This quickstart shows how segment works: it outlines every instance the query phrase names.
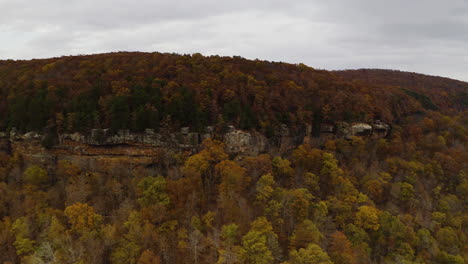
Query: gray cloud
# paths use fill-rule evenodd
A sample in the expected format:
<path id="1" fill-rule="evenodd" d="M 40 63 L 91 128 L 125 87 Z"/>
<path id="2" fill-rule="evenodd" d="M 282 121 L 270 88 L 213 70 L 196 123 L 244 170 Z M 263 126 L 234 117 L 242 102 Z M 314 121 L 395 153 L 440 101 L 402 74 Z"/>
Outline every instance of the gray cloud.
<path id="1" fill-rule="evenodd" d="M 257 1 L 241 0 L 234 1 L 216 0 L 182 1 L 142 0 L 138 1 L 118 0 L 65 0 L 0 0 L 0 42 L 0 58 L 28 59 L 75 54 L 83 54 L 127 50 L 151 51 L 232 55 L 296 63 L 303 62 L 313 67 L 329 69 L 364 68 L 390 68 L 451 77 L 468 81 L 468 73 L 465 69 L 468 62 L 468 0 L 441 1 L 437 0 L 392 1 L 376 0 L 357 0 L 353 1 L 337 0 L 320 1 L 316 0 L 261 0 Z"/>

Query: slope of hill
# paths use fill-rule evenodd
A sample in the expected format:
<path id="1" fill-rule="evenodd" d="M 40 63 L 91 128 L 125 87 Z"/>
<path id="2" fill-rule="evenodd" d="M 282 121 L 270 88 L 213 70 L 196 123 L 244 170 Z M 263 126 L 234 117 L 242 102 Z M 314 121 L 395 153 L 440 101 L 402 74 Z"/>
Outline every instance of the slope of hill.
<path id="1" fill-rule="evenodd" d="M 158 128 L 165 122 L 175 126 L 189 126 L 200 129 L 207 125 L 220 125 L 228 123 L 244 129 L 255 129 L 266 132 L 281 124 L 296 126 L 302 123 L 327 119 L 332 120 L 359 121 L 377 119 L 392 122 L 402 116 L 427 109 L 445 111 L 466 109 L 466 83 L 424 77 L 405 73 L 380 75 L 370 81 L 367 77 L 366 82 L 344 81 L 335 74 L 354 80 L 352 72 L 331 73 L 301 65 L 260 61 L 251 61 L 238 57 L 233 58 L 214 56 L 161 54 L 157 53 L 113 53 L 96 55 L 67 57 L 27 61 L 1 61 L 0 66 L 0 129 L 10 129 L 14 127 L 24 132 L 33 130 L 40 131 L 47 126 L 66 131 L 82 131 L 92 128 L 128 128 L 138 131 L 148 128 Z M 436 89 L 427 88 L 428 83 Z"/>
<path id="2" fill-rule="evenodd" d="M 136 263 L 140 264 L 209 263 L 339 264 L 374 263 L 465 263 L 468 259 L 468 145 L 467 83 L 443 78 L 385 70 L 327 71 L 299 65 L 214 56 L 124 52 L 26 61 L 0 61 L 0 263 Z"/>
<path id="3" fill-rule="evenodd" d="M 359 70 L 336 71 L 334 72 L 345 80 L 354 81 L 362 81 L 368 83 L 379 85 L 396 86 L 404 90 L 410 95 L 418 99 L 425 108 L 432 109 L 437 109 L 441 107 L 449 105 L 459 110 L 467 109 L 468 103 L 468 83 L 452 79 L 441 77 L 391 70 L 369 69 L 361 69 Z"/>

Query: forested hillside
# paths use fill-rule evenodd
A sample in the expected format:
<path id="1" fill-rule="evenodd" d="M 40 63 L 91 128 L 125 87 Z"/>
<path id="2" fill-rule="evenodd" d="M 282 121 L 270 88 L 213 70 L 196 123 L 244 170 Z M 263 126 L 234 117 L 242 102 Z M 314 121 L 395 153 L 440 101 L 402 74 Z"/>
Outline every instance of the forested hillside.
<path id="1" fill-rule="evenodd" d="M 468 261 L 468 126 L 467 103 L 468 83 L 439 77 L 385 70 L 325 71 L 306 66 L 229 57 L 151 53 L 111 53 L 25 61 L 0 61 L 0 263 L 56 263 L 83 264 L 106 263 L 171 264 L 176 263 L 261 264 L 278 263 L 287 264 L 420 263 L 461 264 Z M 119 140 L 105 141 L 97 131 L 106 131 L 106 136 L 118 135 Z M 254 152 L 247 152 L 243 144 L 262 145 Z M 165 138 L 182 143 L 177 146 L 160 144 Z"/>
<path id="2" fill-rule="evenodd" d="M 21 131 L 41 130 L 49 126 L 57 130 L 82 131 L 91 128 L 129 128 L 133 130 L 142 130 L 146 128 L 158 128 L 166 122 L 171 126 L 189 126 L 200 129 L 207 125 L 220 125 L 228 123 L 244 129 L 257 129 L 265 132 L 280 124 L 295 126 L 302 123 L 325 119 L 351 121 L 379 119 L 391 122 L 403 116 L 428 109 L 441 111 L 445 113 L 452 109 L 463 110 L 467 107 L 466 96 L 468 84 L 447 79 L 423 77 L 408 73 L 388 74 L 389 78 L 374 78 L 371 82 L 345 81 L 337 75 L 342 75 L 352 80 L 354 76 L 349 72 L 333 73 L 300 65 L 247 60 L 239 57 L 234 58 L 214 56 L 161 54 L 157 53 L 113 53 L 100 55 L 67 57 L 27 61 L 0 61 L 0 128 L 7 129 L 15 127 Z M 415 79 L 423 79 L 414 86 Z M 424 88 L 429 85 L 435 89 Z"/>

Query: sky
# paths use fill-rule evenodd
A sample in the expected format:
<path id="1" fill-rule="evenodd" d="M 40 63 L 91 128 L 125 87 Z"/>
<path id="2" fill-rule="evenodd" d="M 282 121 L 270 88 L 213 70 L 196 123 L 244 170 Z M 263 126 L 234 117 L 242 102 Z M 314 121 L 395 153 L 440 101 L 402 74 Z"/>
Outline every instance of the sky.
<path id="1" fill-rule="evenodd" d="M 200 53 L 205 55 L 240 56 L 247 58 L 294 63 L 304 63 L 315 68 L 332 70 L 366 68 L 394 69 L 447 77 L 468 81 L 468 0 L 254 0 L 45 0 L 0 0 L 0 59 L 20 59 L 43 58 L 71 55 L 101 53 L 117 51 L 173 52 L 183 54 Z"/>

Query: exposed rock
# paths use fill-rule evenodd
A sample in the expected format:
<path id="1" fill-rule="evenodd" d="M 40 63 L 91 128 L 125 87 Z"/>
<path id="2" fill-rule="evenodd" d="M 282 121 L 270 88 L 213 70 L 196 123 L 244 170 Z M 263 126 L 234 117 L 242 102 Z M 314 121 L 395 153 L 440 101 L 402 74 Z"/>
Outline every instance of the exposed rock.
<path id="1" fill-rule="evenodd" d="M 265 137 L 259 133 L 255 133 L 251 134 L 251 133 L 239 130 L 235 130 L 225 134 L 224 137 L 224 142 L 226 145 L 226 151 L 229 153 L 234 153 L 238 154 L 240 153 L 248 155 L 258 155 L 258 154 L 266 151 L 268 145 L 266 137 Z"/>
<path id="2" fill-rule="evenodd" d="M 154 129 L 147 129 L 146 128 L 145 133 L 142 138 L 142 143 L 145 144 L 157 147 L 162 147 L 165 145 L 163 141 L 162 136 L 161 134 L 155 133 Z"/>
<path id="3" fill-rule="evenodd" d="M 36 132 L 29 132 L 25 134 L 22 137 L 22 139 L 26 140 L 35 139 L 41 139 L 42 137 L 42 135 L 41 135 Z"/>
<path id="4" fill-rule="evenodd" d="M 354 123 L 351 127 L 351 136 L 370 136 L 372 133 L 372 126 L 368 124 L 364 123 Z"/>
<path id="5" fill-rule="evenodd" d="M 155 130 L 153 129 L 145 129 L 145 135 L 154 135 L 155 134 Z"/>
<path id="6" fill-rule="evenodd" d="M 323 133 L 335 133 L 335 128 L 334 124 L 330 123 L 322 123 L 320 127 L 320 132 Z"/>
<path id="7" fill-rule="evenodd" d="M 354 123 L 350 125 L 346 122 L 341 121 L 336 123 L 336 131 L 337 137 L 343 137 L 347 139 L 353 136 L 372 136 L 372 138 L 379 138 L 386 137 L 391 129 L 389 125 L 384 123 L 380 121 L 375 121 L 372 125 L 365 123 Z"/>
<path id="8" fill-rule="evenodd" d="M 305 124 L 305 128 L 306 134 L 305 136 L 311 136 L 312 134 L 312 125 L 310 124 Z"/>
<path id="9" fill-rule="evenodd" d="M 350 135 L 350 127 L 349 123 L 342 121 L 340 121 L 336 123 L 336 129 L 338 138 L 339 137 L 346 137 L 349 133 Z"/>
<path id="10" fill-rule="evenodd" d="M 74 141 L 81 142 L 85 142 L 85 136 L 77 132 L 75 133 L 70 135 L 70 139 Z"/>
<path id="11" fill-rule="evenodd" d="M 14 140 L 15 139 L 17 135 L 17 131 L 16 127 L 13 127 L 10 131 L 10 139 Z"/>
<path id="12" fill-rule="evenodd" d="M 190 131 L 190 128 L 188 127 L 182 127 L 180 131 L 183 135 L 188 135 Z"/>
<path id="13" fill-rule="evenodd" d="M 290 136 L 290 130 L 288 126 L 284 124 L 281 124 L 280 129 L 280 136 L 284 137 L 285 136 Z"/>
<path id="14" fill-rule="evenodd" d="M 105 144 L 117 144 L 128 143 L 139 142 L 141 141 L 140 136 L 140 135 L 130 133 L 130 130 L 126 129 L 120 129 L 116 134 L 109 137 L 104 140 Z"/>
<path id="15" fill-rule="evenodd" d="M 225 134 L 224 137 L 224 142 L 226 146 L 228 152 L 233 153 L 246 152 L 248 147 L 251 145 L 251 137 L 250 133 L 244 132 L 240 130 L 235 130 L 233 131 Z"/>
<path id="16" fill-rule="evenodd" d="M 214 133 L 214 128 L 211 126 L 207 126 L 205 129 L 205 133 L 201 134 L 201 141 L 203 141 L 209 138 L 212 138 Z"/>
<path id="17" fill-rule="evenodd" d="M 199 134 L 197 133 L 191 132 L 193 133 L 182 134 L 184 133 L 171 133 L 170 136 L 171 141 L 169 144 L 176 148 L 187 149 L 194 148 L 198 147 L 200 143 Z"/>
<path id="18" fill-rule="evenodd" d="M 228 132 L 223 135 L 215 135 L 213 126 L 207 126 L 203 133 L 191 132 L 188 127 L 181 128 L 179 132 L 172 133 L 165 130 L 159 133 L 154 129 L 147 129 L 142 133 L 134 133 L 127 129 L 121 129 L 114 133 L 107 129 L 93 129 L 87 134 L 76 133 L 70 134 L 65 133 L 58 135 L 58 145 L 53 147 L 57 150 L 74 148 L 73 152 L 87 155 L 87 147 L 105 147 L 110 146 L 114 148 L 161 148 L 167 151 L 181 152 L 186 151 L 193 153 L 199 150 L 204 139 L 222 136 L 226 146 L 226 151 L 231 154 L 256 155 L 260 153 L 269 152 L 276 155 L 280 155 L 287 152 L 301 144 L 308 143 L 317 146 L 323 145 L 328 140 L 338 138 L 349 138 L 353 136 L 372 136 L 372 138 L 381 138 L 387 136 L 391 128 L 388 124 L 376 120 L 372 125 L 364 123 L 356 123 L 350 124 L 345 122 L 325 123 L 320 124 L 320 137 L 312 137 L 312 127 L 309 123 L 291 130 L 285 123 L 276 128 L 272 137 L 268 139 L 262 134 L 255 131 L 247 131 L 237 130 L 232 125 L 228 127 Z M 9 151 L 10 147 L 6 142 L 25 141 L 35 141 L 40 142 L 43 136 L 36 132 L 29 132 L 23 135 L 16 132 L 13 128 L 8 135 L 4 132 L 0 132 L 0 139 L 4 139 L 0 144 L 0 151 Z"/>
<path id="19" fill-rule="evenodd" d="M 107 133 L 110 130 L 106 129 L 93 129 L 92 128 L 90 137 L 87 143 L 93 145 L 105 145 L 107 140 L 106 140 L 108 136 Z"/>
<path id="20" fill-rule="evenodd" d="M 212 134 L 214 131 L 214 127 L 212 126 L 207 126 L 205 129 L 205 133 L 210 134 Z"/>
<path id="21" fill-rule="evenodd" d="M 391 129 L 390 125 L 387 124 L 379 120 L 376 120 L 372 125 L 373 130 L 372 137 L 375 138 L 382 138 L 387 137 Z"/>

